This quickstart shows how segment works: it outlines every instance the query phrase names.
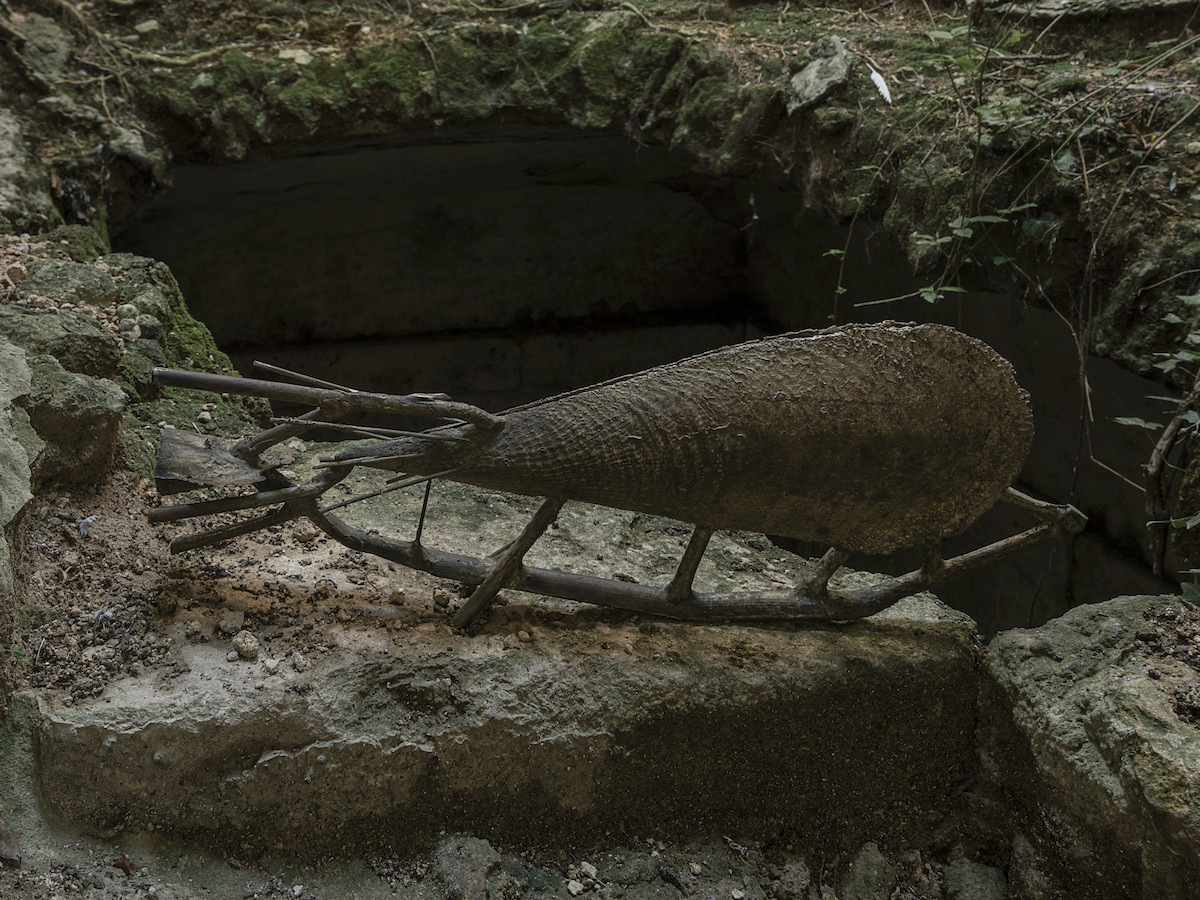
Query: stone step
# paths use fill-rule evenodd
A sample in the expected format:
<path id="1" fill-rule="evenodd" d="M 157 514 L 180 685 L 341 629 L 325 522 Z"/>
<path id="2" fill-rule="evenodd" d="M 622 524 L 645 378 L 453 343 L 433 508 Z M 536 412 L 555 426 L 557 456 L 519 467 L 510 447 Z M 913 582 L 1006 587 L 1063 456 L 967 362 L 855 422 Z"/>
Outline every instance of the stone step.
<path id="1" fill-rule="evenodd" d="M 620 836 L 687 838 L 733 834 L 757 840 L 784 839 L 800 847 L 850 847 L 872 839 L 918 845 L 945 814 L 950 798 L 974 769 L 974 713 L 978 682 L 973 622 L 922 594 L 866 621 L 825 627 L 696 625 L 653 620 L 582 606 L 518 600 L 496 607 L 475 636 L 454 632 L 435 603 L 414 622 L 407 608 L 361 608 L 321 632 L 326 644 L 302 653 L 267 638 L 256 660 L 238 658 L 226 636 L 196 643 L 183 638 L 187 619 L 206 611 L 186 602 L 175 617 L 177 665 L 167 672 L 110 683 L 97 698 L 40 696 L 36 747 L 39 793 L 48 813 L 74 831 L 108 839 L 154 834 L 246 859 L 260 853 L 341 857 L 426 847 L 443 831 L 466 831 L 501 845 L 583 847 Z"/>

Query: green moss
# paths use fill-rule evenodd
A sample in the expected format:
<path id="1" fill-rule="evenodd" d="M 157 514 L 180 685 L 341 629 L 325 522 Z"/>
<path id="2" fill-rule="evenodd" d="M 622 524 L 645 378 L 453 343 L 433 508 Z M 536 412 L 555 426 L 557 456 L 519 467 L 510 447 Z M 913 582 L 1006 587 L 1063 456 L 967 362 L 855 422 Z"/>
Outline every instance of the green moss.
<path id="1" fill-rule="evenodd" d="M 428 39 L 435 63 L 436 83 L 435 93 L 436 107 L 440 112 L 450 114 L 456 118 L 473 119 L 485 118 L 494 112 L 498 104 L 496 86 L 488 83 L 484 76 L 486 69 L 483 61 L 489 50 L 481 46 L 483 36 L 477 27 L 459 29 L 450 34 L 438 35 Z M 496 67 L 491 67 L 492 78 L 496 78 Z"/>
<path id="2" fill-rule="evenodd" d="M 331 118 L 330 113 L 345 109 L 350 102 L 351 89 L 344 67 L 324 57 L 317 57 L 304 66 L 289 62 L 273 68 L 275 76 L 265 93 L 266 98 L 282 111 L 297 118 L 308 132 L 316 131 L 322 120 Z"/>
<path id="3" fill-rule="evenodd" d="M 630 65 L 630 48 L 623 29 L 618 26 L 600 28 L 585 37 L 573 50 L 571 60 L 578 72 L 582 86 L 592 97 L 611 101 L 620 97 L 624 87 L 623 71 Z"/>
<path id="4" fill-rule="evenodd" d="M 38 236 L 38 240 L 52 241 L 74 261 L 89 261 L 110 252 L 107 230 L 103 222 L 98 220 L 95 224 L 86 226 L 78 224 L 62 225 L 50 231 Z"/>
<path id="5" fill-rule="evenodd" d="M 234 49 L 226 52 L 208 72 L 212 79 L 213 94 L 224 97 L 246 92 L 254 92 L 265 88 L 269 80 L 269 75 L 263 62 L 239 50 Z"/>
<path id="6" fill-rule="evenodd" d="M 0 332 L 13 343 L 32 353 L 43 353 L 57 358 L 67 370 L 104 378 L 115 376 L 120 357 L 120 346 L 116 338 L 98 325 L 92 317 L 68 312 L 52 315 L 3 304 L 0 308 Z"/>
<path id="7" fill-rule="evenodd" d="M 676 140 L 682 139 L 708 141 L 721 140 L 724 128 L 735 110 L 735 92 L 725 80 L 718 77 L 701 79 L 692 86 L 686 102 L 680 111 Z"/>
<path id="8" fill-rule="evenodd" d="M 513 43 L 514 70 L 505 92 L 506 100 L 513 105 L 533 110 L 566 109 L 577 92 L 571 59 L 571 37 L 555 23 L 543 18 L 530 24 L 528 32 L 523 32 Z"/>
<path id="9" fill-rule="evenodd" d="M 358 102 L 399 108 L 408 113 L 415 113 L 422 105 L 423 75 L 429 68 L 426 52 L 415 41 L 410 44 L 392 43 L 375 45 L 355 52 L 347 61 L 346 76 L 350 89 Z"/>

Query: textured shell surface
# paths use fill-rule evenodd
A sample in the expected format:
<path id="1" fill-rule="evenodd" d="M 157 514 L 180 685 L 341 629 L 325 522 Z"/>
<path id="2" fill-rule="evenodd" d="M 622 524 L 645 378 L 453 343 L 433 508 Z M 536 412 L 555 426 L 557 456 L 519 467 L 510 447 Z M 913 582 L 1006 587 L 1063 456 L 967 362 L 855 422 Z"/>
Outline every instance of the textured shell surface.
<path id="1" fill-rule="evenodd" d="M 1028 395 L 1017 385 L 1010 364 L 984 343 L 945 326 L 886 323 L 793 333 L 735 345 L 509 410 L 499 433 L 484 437 L 460 459 L 447 458 L 446 444 L 428 448 L 428 460 L 404 463 L 407 471 L 430 473 L 457 461 L 453 480 L 517 493 L 573 499 L 665 516 L 714 528 L 752 530 L 875 554 L 933 541 L 959 532 L 990 508 L 1017 476 L 1034 437 Z M 422 449 L 420 440 L 378 443 L 351 452 L 353 456 Z"/>

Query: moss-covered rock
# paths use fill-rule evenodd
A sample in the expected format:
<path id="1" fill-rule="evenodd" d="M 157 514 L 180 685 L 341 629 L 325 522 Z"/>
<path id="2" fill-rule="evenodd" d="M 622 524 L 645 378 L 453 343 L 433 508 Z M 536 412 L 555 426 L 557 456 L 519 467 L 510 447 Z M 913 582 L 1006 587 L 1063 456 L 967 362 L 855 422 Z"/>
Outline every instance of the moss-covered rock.
<path id="1" fill-rule="evenodd" d="M 15 403 L 28 395 L 31 384 L 31 375 L 24 353 L 20 348 L 0 337 L 0 530 L 7 527 L 30 498 L 28 458 L 17 433 L 20 409 Z M 4 643 L 4 636 L 0 632 L 0 644 Z"/>
<path id="2" fill-rule="evenodd" d="M 104 262 L 123 271 L 124 276 L 119 299 L 135 308 L 139 316 L 148 316 L 154 319 L 162 336 L 156 343 L 161 351 L 161 355 L 139 342 L 134 342 L 134 350 L 153 360 L 155 365 L 166 365 L 208 372 L 229 373 L 234 369 L 227 355 L 218 349 L 210 330 L 191 315 L 178 284 L 168 266 L 163 262 L 126 253 L 115 253 L 104 256 Z M 145 330 L 142 336 L 150 338 Z"/>
<path id="3" fill-rule="evenodd" d="M 154 116 L 168 116 L 171 127 L 189 131 L 186 152 L 207 160 L 242 159 L 256 146 L 480 120 L 514 107 L 543 120 L 566 122 L 581 128 L 624 128 L 688 148 L 714 170 L 746 169 L 753 154 L 750 139 L 763 112 L 759 94 L 742 92 L 728 54 L 703 41 L 683 39 L 678 33 L 647 31 L 643 18 L 627 8 L 591 13 L 569 13 L 534 19 L 517 27 L 505 21 L 459 22 L 341 54 L 250 54 L 232 49 L 202 73 L 158 70 L 142 74 L 138 89 Z M 778 95 L 783 81 L 781 72 L 770 93 Z"/>
<path id="4" fill-rule="evenodd" d="M 46 445 L 33 466 L 34 484 L 49 482 L 80 484 L 97 481 L 103 478 L 113 461 L 126 400 L 124 392 L 112 381 L 66 371 L 54 357 L 43 354 L 30 358 L 31 388 L 23 403 L 33 428 Z"/>
<path id="5" fill-rule="evenodd" d="M 1078 608 L 1036 630 L 1009 630 L 991 642 L 984 708 L 990 734 L 985 744 L 987 756 L 1010 793 L 1023 824 L 1053 856 L 1074 889 L 1071 895 L 1103 898 L 1191 896 L 1200 873 L 1200 745 L 1187 703 L 1178 696 L 1196 696 L 1197 671 L 1186 653 L 1178 653 L 1178 626 L 1194 627 L 1196 610 L 1176 597 L 1124 597 Z"/>
<path id="6" fill-rule="evenodd" d="M 32 354 L 45 354 L 55 357 L 67 370 L 101 378 L 110 378 L 116 375 L 121 355 L 120 340 L 100 326 L 92 316 L 72 311 L 61 312 L 21 308 L 9 305 L 0 305 L 0 334 Z"/>
<path id="7" fill-rule="evenodd" d="M 31 497 L 30 471 L 25 448 L 17 434 L 17 420 L 20 410 L 14 403 L 28 394 L 31 376 L 21 349 L 0 337 L 0 649 L 13 647 L 16 627 L 16 599 L 8 536 L 14 521 Z M 11 655 L 0 650 L 0 709 L 4 708 L 12 691 L 12 672 L 14 661 Z"/>
<path id="8" fill-rule="evenodd" d="M 50 231 L 38 236 L 38 240 L 45 240 L 53 242 L 58 250 L 64 251 L 70 259 L 78 262 L 89 261 L 110 252 L 110 248 L 107 231 L 102 220 L 89 225 L 75 224 L 58 226 Z"/>
<path id="9" fill-rule="evenodd" d="M 48 297 L 60 303 L 103 307 L 116 302 L 121 293 L 119 287 L 109 275 L 91 266 L 78 262 L 54 259 L 33 260 L 28 267 L 28 276 L 22 286 L 24 293 Z"/>

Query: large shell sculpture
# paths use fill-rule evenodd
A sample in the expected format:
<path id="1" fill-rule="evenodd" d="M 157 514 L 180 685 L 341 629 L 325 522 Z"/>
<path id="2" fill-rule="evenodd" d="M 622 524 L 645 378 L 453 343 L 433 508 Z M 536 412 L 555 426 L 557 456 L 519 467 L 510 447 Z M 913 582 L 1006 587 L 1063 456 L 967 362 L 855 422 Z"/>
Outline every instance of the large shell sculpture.
<path id="1" fill-rule="evenodd" d="M 1033 441 L 1028 395 L 1015 382 L 1011 365 L 987 345 L 946 326 L 885 323 L 800 332 L 733 345 L 494 414 L 440 395 L 366 393 L 287 373 L 299 385 L 156 368 L 155 379 L 164 384 L 310 404 L 313 410 L 223 450 L 201 435 L 164 431 L 156 473 L 161 494 L 202 486 L 255 487 L 254 494 L 153 508 L 149 517 L 156 522 L 272 506 L 265 514 L 174 540 L 173 553 L 203 546 L 303 516 L 331 537 L 350 547 L 474 587 L 453 623 L 465 628 L 504 587 L 671 617 L 702 620 L 791 619 L 844 620 L 872 614 L 951 575 L 989 563 L 1037 542 L 1077 532 L 1087 521 L 1075 507 L 1040 502 L 1011 488 Z M 323 504 L 322 495 L 356 466 L 404 473 L 386 489 L 443 479 L 546 499 L 529 524 L 511 543 L 486 559 L 448 553 L 419 543 L 391 540 L 353 527 L 333 513 L 352 500 Z M 672 581 L 659 587 L 526 566 L 522 559 L 568 500 L 672 517 L 695 527 Z M 715 594 L 693 590 L 695 571 L 716 529 L 748 530 L 830 545 L 804 581 L 788 591 Z M 264 460 L 264 451 L 305 431 L 362 413 L 399 413 L 443 420 L 423 432 L 402 432 L 343 425 L 349 433 L 371 438 L 323 461 L 323 469 L 308 483 L 294 483 Z M 853 552 L 884 553 L 920 544 L 926 549 L 922 568 L 868 587 L 840 590 L 829 586 L 830 577 Z M 1000 500 L 1028 511 L 1035 522 L 1028 530 L 951 559 L 941 558 L 940 540 L 961 532 Z"/>

